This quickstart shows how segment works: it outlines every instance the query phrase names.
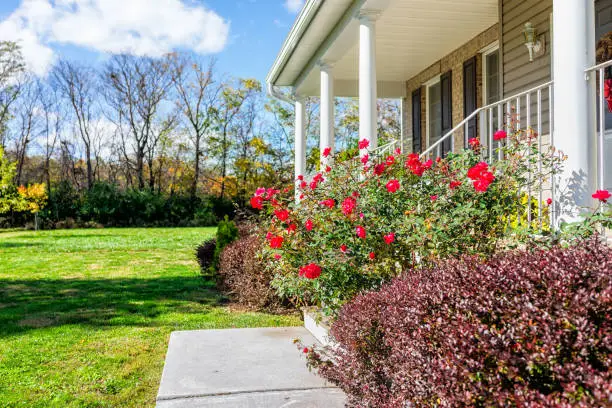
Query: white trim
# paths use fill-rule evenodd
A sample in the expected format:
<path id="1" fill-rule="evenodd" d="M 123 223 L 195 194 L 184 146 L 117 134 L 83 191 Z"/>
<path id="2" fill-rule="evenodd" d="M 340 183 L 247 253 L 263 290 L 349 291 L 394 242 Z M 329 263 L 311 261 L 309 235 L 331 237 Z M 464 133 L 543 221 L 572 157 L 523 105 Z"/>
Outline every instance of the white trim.
<path id="1" fill-rule="evenodd" d="M 483 54 L 489 54 L 499 49 L 499 40 L 495 40 L 495 41 L 484 47 L 480 50 L 479 49 L 478 53 Z"/>
<path id="2" fill-rule="evenodd" d="M 494 52 L 498 52 L 498 78 L 499 76 L 499 72 L 501 69 L 501 62 L 502 58 L 499 46 L 499 41 L 495 41 L 488 46 L 482 49 L 480 53 L 482 56 L 482 106 L 486 106 L 490 103 L 487 99 L 488 94 L 487 83 L 487 70 L 488 66 L 486 57 L 494 53 Z M 501 91 L 498 99 L 502 98 Z"/>
<path id="3" fill-rule="evenodd" d="M 424 150 L 428 148 L 430 144 L 430 113 L 429 104 L 430 98 L 429 93 L 430 87 L 440 82 L 441 78 L 441 74 L 438 74 L 421 85 L 425 87 L 426 99 L 425 103 L 426 121 L 425 125 L 426 129 L 426 146 L 424 146 Z"/>

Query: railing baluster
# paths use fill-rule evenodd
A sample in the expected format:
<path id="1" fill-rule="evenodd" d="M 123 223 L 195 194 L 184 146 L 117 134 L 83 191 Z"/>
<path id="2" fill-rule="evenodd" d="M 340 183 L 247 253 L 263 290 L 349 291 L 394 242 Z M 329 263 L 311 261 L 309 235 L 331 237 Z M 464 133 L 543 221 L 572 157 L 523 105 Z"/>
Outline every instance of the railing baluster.
<path id="1" fill-rule="evenodd" d="M 549 133 L 550 143 L 554 148 L 554 120 L 553 111 L 554 107 L 553 92 L 553 86 L 549 84 L 548 89 L 548 98 L 549 110 L 548 114 L 549 118 Z M 556 228 L 557 211 L 556 188 L 556 178 L 554 172 L 551 176 L 551 193 L 552 201 L 551 212 L 549 218 L 552 228 Z"/>
<path id="2" fill-rule="evenodd" d="M 542 100 L 541 90 L 537 90 L 537 127 L 538 149 L 538 171 L 539 175 L 538 198 L 538 221 L 540 233 L 543 229 L 542 216 L 543 194 L 542 164 L 542 160 L 541 156 L 542 152 L 542 121 L 541 98 Z"/>
<path id="3" fill-rule="evenodd" d="M 489 156 L 489 162 L 492 162 L 493 152 L 494 147 L 493 144 L 493 135 L 494 131 L 493 122 L 493 109 L 491 108 L 490 107 L 489 111 L 488 142 L 487 141 L 488 146 Z M 499 110 L 502 107 L 498 107 Z"/>
<path id="4" fill-rule="evenodd" d="M 516 129 L 518 132 L 521 128 L 521 101 L 520 96 L 516 98 Z"/>
<path id="5" fill-rule="evenodd" d="M 597 169 L 598 186 L 600 190 L 604 190 L 604 182 L 603 178 L 604 174 L 604 146 L 605 124 L 604 95 L 604 84 L 605 80 L 604 69 L 606 68 L 600 68 L 599 71 L 599 126 L 598 149 L 598 171 Z"/>
<path id="6" fill-rule="evenodd" d="M 531 212 L 532 186 L 531 158 L 531 138 L 532 134 L 530 112 L 530 96 L 529 92 L 526 96 L 526 132 L 528 153 L 527 154 L 528 175 L 527 196 L 527 214 L 528 228 L 531 228 L 532 215 Z M 519 107 L 519 119 L 520 117 L 520 105 Z M 519 126 L 520 124 L 520 118 L 519 120 Z"/>

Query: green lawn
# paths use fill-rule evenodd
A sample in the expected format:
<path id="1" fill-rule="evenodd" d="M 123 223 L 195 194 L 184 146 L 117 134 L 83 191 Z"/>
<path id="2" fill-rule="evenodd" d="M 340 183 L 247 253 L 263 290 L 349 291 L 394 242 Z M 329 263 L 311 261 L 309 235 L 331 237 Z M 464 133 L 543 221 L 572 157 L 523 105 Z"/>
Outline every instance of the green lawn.
<path id="1" fill-rule="evenodd" d="M 0 232 L 0 406 L 58 407 L 136 407 L 153 406 L 160 378 L 170 331 L 179 330 L 243 327 L 299 325 L 298 317 L 232 311 L 211 284 L 205 283 L 200 277 L 193 253 L 196 245 L 214 233 L 213 228 L 190 228 L 186 229 L 114 229 L 29 232 Z"/>

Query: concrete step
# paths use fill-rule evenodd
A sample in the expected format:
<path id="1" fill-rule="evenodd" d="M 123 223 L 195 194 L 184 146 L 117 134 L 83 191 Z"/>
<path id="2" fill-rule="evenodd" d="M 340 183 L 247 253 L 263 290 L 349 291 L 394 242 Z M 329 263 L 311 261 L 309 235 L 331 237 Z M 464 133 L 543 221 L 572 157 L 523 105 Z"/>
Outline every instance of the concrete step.
<path id="1" fill-rule="evenodd" d="M 316 340 L 302 327 L 272 328 L 182 331 L 172 333 L 157 399 L 157 408 L 230 407 L 247 407 L 338 408 L 344 406 L 345 396 L 341 391 L 309 371 L 304 357 L 292 342 L 296 338 L 300 338 L 304 344 L 315 344 Z"/>

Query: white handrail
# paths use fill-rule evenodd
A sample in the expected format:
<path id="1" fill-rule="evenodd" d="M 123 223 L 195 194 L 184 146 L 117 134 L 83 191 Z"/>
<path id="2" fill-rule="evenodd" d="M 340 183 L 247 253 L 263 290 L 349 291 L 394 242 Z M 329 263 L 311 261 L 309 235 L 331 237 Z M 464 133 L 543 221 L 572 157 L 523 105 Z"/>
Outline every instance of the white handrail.
<path id="1" fill-rule="evenodd" d="M 592 80 L 597 81 L 597 77 L 599 77 L 597 100 L 595 106 L 598 110 L 598 125 L 599 129 L 597 133 L 597 181 L 598 189 L 603 190 L 605 189 L 604 173 L 604 142 L 606 127 L 606 116 L 604 106 L 604 89 L 605 69 L 612 66 L 612 60 L 596 65 L 585 70 L 586 81 Z M 592 79 L 590 73 L 595 73 L 595 75 Z"/>
<path id="2" fill-rule="evenodd" d="M 550 81 L 530 89 L 519 93 L 496 102 L 479 108 L 470 114 L 451 130 L 444 135 L 437 141 L 426 149 L 420 156 L 422 158 L 426 157 L 430 153 L 468 123 L 472 119 L 482 112 L 499 106 L 526 95 L 539 91 L 552 85 L 554 81 Z M 454 139 L 451 139 L 451 150 L 454 150 Z"/>

